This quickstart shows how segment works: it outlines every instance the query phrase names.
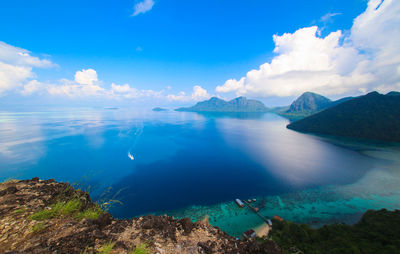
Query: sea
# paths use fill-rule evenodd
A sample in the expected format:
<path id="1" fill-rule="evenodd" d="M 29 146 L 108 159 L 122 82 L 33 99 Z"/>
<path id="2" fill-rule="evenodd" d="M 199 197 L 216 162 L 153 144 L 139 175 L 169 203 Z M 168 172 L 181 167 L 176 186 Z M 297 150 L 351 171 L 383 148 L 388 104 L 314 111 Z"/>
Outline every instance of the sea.
<path id="1" fill-rule="evenodd" d="M 37 177 L 71 183 L 75 187 L 89 192 L 93 199 L 118 218 L 129 218 L 148 214 L 172 216 L 176 218 L 190 217 L 194 221 L 208 218 L 209 223 L 234 236 L 240 236 L 243 231 L 259 226 L 264 222 L 248 208 L 239 208 L 234 199 L 257 200 L 251 204 L 259 208 L 262 215 L 269 219 L 276 215 L 288 220 L 317 227 L 333 223 L 356 223 L 367 209 L 400 209 L 400 144 L 323 136 L 301 133 L 287 129 L 288 120 L 272 113 L 236 113 L 228 114 L 164 111 L 160 112 L 123 108 L 75 108 L 31 111 L 0 111 L 0 181 Z"/>

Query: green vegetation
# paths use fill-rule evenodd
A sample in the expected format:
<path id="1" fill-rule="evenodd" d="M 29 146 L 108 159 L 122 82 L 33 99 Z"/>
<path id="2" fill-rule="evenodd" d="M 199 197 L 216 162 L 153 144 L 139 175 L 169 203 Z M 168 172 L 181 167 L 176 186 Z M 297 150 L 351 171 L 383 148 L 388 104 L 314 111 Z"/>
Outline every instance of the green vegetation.
<path id="1" fill-rule="evenodd" d="M 25 212 L 25 208 L 20 208 L 16 210 L 15 209 L 14 214 L 21 214 Z"/>
<path id="2" fill-rule="evenodd" d="M 32 229 L 33 233 L 39 233 L 43 231 L 46 227 L 44 223 L 42 222 L 39 223 L 34 225 L 33 224 Z"/>
<path id="3" fill-rule="evenodd" d="M 108 212 L 110 208 L 114 206 L 115 204 L 119 204 L 121 205 L 123 204 L 119 199 L 118 201 L 118 197 L 121 193 L 123 191 L 128 188 L 122 188 L 118 190 L 118 191 L 114 193 L 112 187 L 108 187 L 103 193 L 101 193 L 96 202 L 100 208 L 103 212 Z M 92 186 L 88 185 L 84 185 L 78 182 L 71 184 L 76 189 L 78 189 L 86 192 L 89 193 L 92 191 Z M 87 180 L 91 177 L 90 176 L 86 176 L 82 179 Z"/>
<path id="4" fill-rule="evenodd" d="M 141 245 L 137 246 L 133 253 L 134 254 L 148 254 L 149 252 L 149 251 L 146 244 L 139 244 Z"/>
<path id="5" fill-rule="evenodd" d="M 86 209 L 82 211 L 77 213 L 74 217 L 74 218 L 79 219 L 90 219 L 94 220 L 98 218 L 103 212 L 103 211 L 100 207 L 96 206 L 95 207 Z"/>
<path id="6" fill-rule="evenodd" d="M 384 209 L 377 211 L 367 211 L 362 218 L 360 222 L 352 226 L 341 224 L 328 225 L 318 229 L 314 229 L 307 225 L 294 223 L 286 221 L 282 222 L 275 220 L 273 222 L 273 228 L 270 234 L 271 238 L 283 249 L 285 253 L 295 253 L 299 250 L 308 254 L 341 254 L 352 253 L 356 254 L 395 253 L 400 253 L 400 209 L 392 212 Z"/>
<path id="7" fill-rule="evenodd" d="M 97 219 L 103 212 L 97 205 L 86 209 L 82 209 L 82 201 L 76 198 L 71 200 L 67 202 L 59 202 L 51 206 L 50 209 L 45 209 L 35 213 L 30 217 L 34 220 L 41 221 L 48 219 L 55 218 L 63 218 L 71 216 L 76 219 Z"/>
<path id="8" fill-rule="evenodd" d="M 315 93 L 309 92 L 305 92 L 291 104 L 290 108 L 287 111 L 287 113 L 298 114 L 311 114 L 322 110 L 328 107 L 329 107 L 332 102 L 331 100 L 321 95 Z"/>
<path id="9" fill-rule="evenodd" d="M 317 113 L 322 111 L 326 109 L 340 104 L 344 102 L 355 98 L 351 97 L 346 97 L 335 101 L 331 101 L 331 100 L 321 95 L 315 93 L 309 92 L 305 92 L 293 102 L 290 106 L 286 107 L 278 107 L 271 109 L 271 112 L 275 113 L 284 117 L 292 121 L 296 121 Z"/>
<path id="10" fill-rule="evenodd" d="M 169 111 L 167 109 L 158 107 L 156 107 L 151 110 L 153 111 L 159 112 L 164 111 Z"/>
<path id="11" fill-rule="evenodd" d="M 113 250 L 115 243 L 114 243 L 111 241 L 103 245 L 100 249 L 100 253 L 103 254 L 107 254 L 111 253 L 112 249 Z"/>
<path id="12" fill-rule="evenodd" d="M 287 128 L 299 131 L 338 136 L 342 136 L 387 141 L 400 142 L 400 96 L 388 95 L 383 95 L 376 92 L 372 92 L 364 96 L 349 100 L 303 119 L 294 122 L 288 125 Z"/>
<path id="13" fill-rule="evenodd" d="M 246 113 L 253 112 L 268 112 L 267 108 L 262 102 L 255 100 L 249 100 L 245 97 L 239 97 L 232 100 L 228 101 L 223 100 L 216 97 L 212 97 L 212 98 L 206 101 L 199 102 L 195 105 L 191 107 L 185 108 L 179 108 L 175 110 L 178 111 L 201 112 L 248 112 Z"/>

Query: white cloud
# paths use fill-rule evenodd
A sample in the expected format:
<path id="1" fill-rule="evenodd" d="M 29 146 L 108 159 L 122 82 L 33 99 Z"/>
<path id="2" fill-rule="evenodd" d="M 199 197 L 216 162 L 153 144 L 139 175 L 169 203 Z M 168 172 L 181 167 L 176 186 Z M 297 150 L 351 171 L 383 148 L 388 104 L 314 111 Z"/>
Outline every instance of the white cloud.
<path id="1" fill-rule="evenodd" d="M 92 85 L 98 81 L 97 73 L 95 70 L 91 69 L 84 69 L 80 71 L 78 71 L 76 72 L 75 77 L 75 81 L 80 84 L 85 85 Z"/>
<path id="2" fill-rule="evenodd" d="M 36 80 L 32 80 L 25 84 L 22 91 L 21 92 L 22 95 L 27 96 L 36 93 L 45 89 L 45 85 Z"/>
<path id="3" fill-rule="evenodd" d="M 190 97 L 186 95 L 186 93 L 182 91 L 180 92 L 179 93 L 175 95 L 176 94 L 171 94 L 167 95 L 167 99 L 171 101 L 180 101 L 184 102 L 185 101 L 189 101 L 190 99 Z"/>
<path id="4" fill-rule="evenodd" d="M 112 83 L 109 89 L 100 86 L 100 82 L 97 77 L 97 72 L 92 69 L 86 69 L 88 70 L 77 71 L 75 75 L 75 80 L 63 79 L 55 84 L 48 84 L 42 83 L 36 80 L 33 80 L 26 84 L 21 92 L 22 95 L 26 96 L 34 94 L 47 94 L 52 96 L 67 97 L 72 99 L 81 98 L 98 98 L 115 100 L 126 99 L 128 100 L 133 99 L 151 98 L 156 99 L 167 99 L 163 94 L 165 90 L 158 91 L 142 89 L 141 90 L 130 86 L 129 84 L 119 85 Z"/>
<path id="5" fill-rule="evenodd" d="M 129 84 L 122 85 L 118 85 L 113 83 L 111 86 L 111 90 L 110 90 L 112 98 L 113 97 L 118 98 L 133 99 L 146 97 L 155 98 L 162 98 L 162 95 L 163 91 L 159 91 L 149 90 L 144 89 L 140 90 L 130 86 Z"/>
<path id="6" fill-rule="evenodd" d="M 132 16 L 136 16 L 140 14 L 145 13 L 149 11 L 153 8 L 154 4 L 154 1 L 152 0 L 144 0 L 141 2 L 137 3 L 134 7 L 134 14 L 133 12 Z"/>
<path id="7" fill-rule="evenodd" d="M 167 99 L 171 101 L 180 101 L 182 102 L 193 101 L 191 100 L 196 101 L 203 100 L 207 99 L 211 97 L 208 93 L 206 89 L 205 89 L 200 86 L 197 85 L 193 87 L 193 90 L 191 95 L 187 95 L 186 93 L 182 91 L 177 94 L 171 94 L 167 95 Z"/>
<path id="8" fill-rule="evenodd" d="M 193 87 L 193 92 L 191 96 L 192 99 L 195 100 L 202 100 L 210 98 L 210 95 L 208 93 L 206 89 L 202 88 L 202 87 L 197 85 Z"/>
<path id="9" fill-rule="evenodd" d="M 30 52 L 24 49 L 23 49 L 9 45 L 3 42 L 0 42 L 0 95 L 4 94 L 5 92 L 13 90 L 22 86 L 35 76 L 34 72 L 32 72 L 32 68 L 47 68 L 55 66 L 51 61 L 32 56 Z"/>
<path id="10" fill-rule="evenodd" d="M 63 96 L 72 97 L 70 98 L 85 97 L 91 96 L 93 97 L 104 96 L 106 91 L 105 89 L 97 85 L 80 84 L 70 80 L 64 79 L 60 80 L 61 84 L 52 85 L 48 85 L 45 87 L 47 91 L 50 95 Z"/>
<path id="11" fill-rule="evenodd" d="M 44 68 L 56 66 L 50 61 L 45 59 L 41 59 L 37 57 L 31 56 L 31 52 L 27 50 L 20 48 L 12 46 L 3 42 L 0 42 L 0 61 L 4 63 L 17 66 L 34 67 Z"/>
<path id="12" fill-rule="evenodd" d="M 60 80 L 60 84 L 55 84 L 43 86 L 47 91 L 51 95 L 74 97 L 100 96 L 104 96 L 107 92 L 106 89 L 102 88 L 99 84 L 100 83 L 97 76 L 97 72 L 92 69 L 84 69 L 75 73 L 75 80 L 71 80 L 65 79 Z"/>
<path id="13" fill-rule="evenodd" d="M 271 96 L 289 96 L 298 95 L 305 91 L 319 92 L 326 95 L 341 94 L 358 91 L 368 91 L 382 86 L 395 88 L 400 81 L 397 69 L 400 65 L 400 48 L 398 43 L 400 35 L 400 1 L 386 0 L 382 2 L 377 0 L 371 0 L 365 12 L 355 19 L 349 36 L 343 37 L 341 30 L 331 33 L 323 38 L 317 36 L 319 30 L 316 26 L 300 29 L 293 33 L 286 33 L 280 36 L 274 34 L 275 50 L 276 55 L 271 61 L 261 65 L 258 69 L 249 71 L 246 76 L 238 80 L 232 79 L 226 81 L 224 85 L 216 87 L 216 91 L 221 93 L 234 92 L 238 95 Z"/>

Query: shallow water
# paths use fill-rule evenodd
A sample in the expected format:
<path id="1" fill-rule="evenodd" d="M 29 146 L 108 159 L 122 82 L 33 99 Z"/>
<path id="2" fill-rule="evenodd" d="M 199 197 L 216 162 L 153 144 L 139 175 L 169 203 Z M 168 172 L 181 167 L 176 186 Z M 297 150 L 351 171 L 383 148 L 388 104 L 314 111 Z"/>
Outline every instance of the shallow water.
<path id="1" fill-rule="evenodd" d="M 355 222 L 366 209 L 385 207 L 391 209 L 400 208 L 400 189 L 397 184 L 400 179 L 400 147 L 394 144 L 357 142 L 346 139 L 335 139 L 303 134 L 286 129 L 287 120 L 272 114 L 203 114 L 179 112 L 139 112 L 125 109 L 113 110 L 76 109 L 47 112 L 0 112 L 0 180 L 11 178 L 30 178 L 36 176 L 70 182 L 90 192 L 95 199 L 102 201 L 115 199 L 124 203 L 114 205 L 110 211 L 117 217 L 124 218 L 148 213 L 172 215 L 176 217 L 189 217 L 197 219 L 209 214 L 211 223 L 234 235 L 240 235 L 244 230 L 260 225 L 260 219 L 245 208 L 240 210 L 232 201 L 236 198 L 258 198 L 257 206 L 265 205 L 259 212 L 268 217 L 276 215 L 295 221 L 308 223 L 316 226 L 333 222 Z"/>

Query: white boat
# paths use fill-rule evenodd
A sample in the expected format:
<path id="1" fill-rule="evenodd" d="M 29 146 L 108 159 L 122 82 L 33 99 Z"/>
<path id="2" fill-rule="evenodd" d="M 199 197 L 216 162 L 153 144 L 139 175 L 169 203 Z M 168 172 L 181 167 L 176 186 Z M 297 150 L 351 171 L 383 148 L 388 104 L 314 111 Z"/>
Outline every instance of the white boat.
<path id="1" fill-rule="evenodd" d="M 244 208 L 244 206 L 243 202 L 239 199 L 236 199 L 235 201 L 238 206 L 242 208 L 243 206 Z"/>

